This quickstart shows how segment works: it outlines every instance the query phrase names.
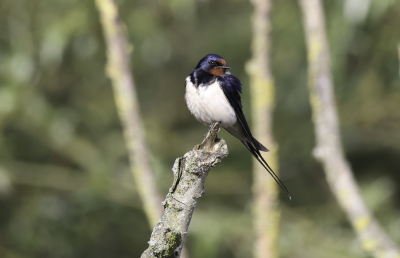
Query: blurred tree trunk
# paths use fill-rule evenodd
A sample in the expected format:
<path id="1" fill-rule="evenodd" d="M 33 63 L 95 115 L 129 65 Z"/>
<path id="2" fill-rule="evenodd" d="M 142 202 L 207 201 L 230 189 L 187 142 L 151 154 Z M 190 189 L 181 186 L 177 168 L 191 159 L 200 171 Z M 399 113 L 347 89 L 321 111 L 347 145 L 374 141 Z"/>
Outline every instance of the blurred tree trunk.
<path id="1" fill-rule="evenodd" d="M 118 10 L 114 0 L 96 0 L 96 2 L 100 15 L 104 36 L 106 40 L 108 48 L 107 53 L 108 58 L 107 71 L 108 75 L 111 79 L 114 92 L 114 96 L 119 116 L 122 124 L 125 140 L 128 150 L 131 167 L 138 191 L 151 227 L 156 224 L 162 211 L 161 204 L 161 196 L 157 189 L 155 179 L 150 166 L 149 161 L 142 120 L 140 116 L 139 108 L 134 81 L 131 73 L 130 56 L 130 51 L 133 47 L 128 42 L 122 23 L 119 18 Z"/>
<path id="2" fill-rule="evenodd" d="M 122 123 L 123 131 L 128 151 L 131 168 L 139 194 L 141 198 L 145 212 L 151 228 L 156 225 L 162 212 L 161 197 L 156 185 L 156 181 L 150 165 L 144 131 L 133 77 L 131 72 L 130 53 L 133 48 L 128 42 L 124 26 L 120 20 L 117 6 L 114 0 L 96 0 L 96 4 L 99 11 L 104 35 L 108 48 L 107 53 L 108 59 L 107 72 L 112 81 L 114 96 L 119 116 Z M 182 252 L 182 257 L 189 257 L 185 248 Z"/>
<path id="3" fill-rule="evenodd" d="M 400 43 L 398 43 L 398 52 L 399 66 L 399 77 L 400 75 Z"/>
<path id="4" fill-rule="evenodd" d="M 400 257 L 400 253 L 398 249 L 381 228 L 369 210 L 364 203 L 353 175 L 350 166 L 344 156 L 340 134 L 330 66 L 329 49 L 325 29 L 325 19 L 322 4 L 320 0 L 299 0 L 304 18 L 304 24 L 308 51 L 309 73 L 309 84 L 310 100 L 313 113 L 313 119 L 315 127 L 317 145 L 314 151 L 314 155 L 323 165 L 328 183 L 340 206 L 345 212 L 360 240 L 363 247 L 366 252 L 375 257 Z"/>
<path id="5" fill-rule="evenodd" d="M 271 150 L 268 154 L 268 162 L 275 172 L 278 172 L 278 163 L 277 146 L 274 141 L 273 136 L 273 114 L 275 102 L 275 89 L 270 67 L 270 38 L 271 22 L 270 13 L 272 4 L 272 0 L 251 0 L 254 8 L 252 20 L 253 33 L 252 46 L 252 58 L 247 65 L 246 69 L 250 78 L 251 101 L 252 107 L 252 116 L 254 135 L 261 143 Z M 277 241 L 279 229 L 280 212 L 278 206 L 278 198 L 279 190 L 278 186 L 274 180 L 264 168 L 254 159 L 253 166 L 253 187 L 252 185 L 254 199 L 253 208 L 253 228 L 255 233 L 254 254 L 254 258 L 269 258 L 278 257 Z"/>
<path id="6" fill-rule="evenodd" d="M 160 219 L 153 231 L 149 242 L 149 246 L 143 253 L 141 258 L 177 258 L 181 257 L 181 250 L 185 240 L 191 220 L 198 198 L 200 198 L 204 192 L 204 184 L 210 170 L 218 164 L 228 155 L 228 151 L 227 146 L 224 140 L 216 138 L 219 127 L 219 123 L 215 123 L 208 133 L 203 142 L 192 150 L 186 153 L 183 157 L 176 159 L 173 169 L 174 175 L 174 180 L 163 204 L 164 210 Z"/>

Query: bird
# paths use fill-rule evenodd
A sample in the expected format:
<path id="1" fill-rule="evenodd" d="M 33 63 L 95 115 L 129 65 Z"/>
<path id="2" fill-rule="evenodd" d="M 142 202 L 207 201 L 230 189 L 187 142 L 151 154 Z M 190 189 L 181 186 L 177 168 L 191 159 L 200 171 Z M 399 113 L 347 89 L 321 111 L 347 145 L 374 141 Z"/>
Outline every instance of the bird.
<path id="1" fill-rule="evenodd" d="M 241 100 L 242 86 L 240 80 L 227 71 L 230 68 L 224 58 L 216 54 L 208 54 L 200 60 L 190 75 L 185 79 L 185 99 L 189 110 L 197 120 L 206 125 L 211 125 L 216 122 L 219 122 L 221 127 L 240 140 L 261 165 L 266 169 L 283 191 L 291 198 L 289 191 L 261 155 L 260 151 L 269 152 L 267 148 L 254 138 L 252 134 L 243 112 Z"/>

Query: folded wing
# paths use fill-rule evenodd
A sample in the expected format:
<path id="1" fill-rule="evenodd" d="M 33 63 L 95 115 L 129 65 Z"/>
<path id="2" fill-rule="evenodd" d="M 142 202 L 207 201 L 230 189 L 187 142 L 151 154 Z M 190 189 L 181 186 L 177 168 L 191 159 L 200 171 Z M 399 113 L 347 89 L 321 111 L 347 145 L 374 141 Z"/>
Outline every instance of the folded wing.
<path id="1" fill-rule="evenodd" d="M 260 143 L 253 137 L 245 117 L 242 110 L 241 97 L 240 95 L 241 91 L 241 84 L 240 80 L 230 74 L 223 77 L 219 77 L 219 82 L 220 86 L 229 102 L 235 111 L 237 118 L 238 122 L 231 128 L 224 128 L 234 136 L 240 140 L 248 149 L 251 153 L 268 172 L 274 179 L 283 191 L 284 190 L 291 199 L 289 192 L 285 186 L 279 178 L 270 167 L 261 155 L 260 151 L 267 151 L 269 150 Z"/>

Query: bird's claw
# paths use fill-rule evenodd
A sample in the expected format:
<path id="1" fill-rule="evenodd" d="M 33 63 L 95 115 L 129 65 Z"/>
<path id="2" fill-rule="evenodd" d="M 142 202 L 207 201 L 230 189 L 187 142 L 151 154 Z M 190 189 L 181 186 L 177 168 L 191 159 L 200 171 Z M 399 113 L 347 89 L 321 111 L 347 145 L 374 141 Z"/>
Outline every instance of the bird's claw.
<path id="1" fill-rule="evenodd" d="M 205 139 L 207 135 L 212 129 L 214 125 L 214 123 L 209 125 L 209 129 L 208 132 L 203 135 L 204 140 Z M 221 129 L 219 126 L 217 133 L 219 133 Z"/>
<path id="2" fill-rule="evenodd" d="M 209 131 L 211 131 L 214 126 L 215 123 L 211 124 L 209 127 Z M 221 129 L 221 127 L 218 127 L 218 129 L 217 133 L 219 133 Z M 218 123 L 221 124 L 221 122 Z"/>

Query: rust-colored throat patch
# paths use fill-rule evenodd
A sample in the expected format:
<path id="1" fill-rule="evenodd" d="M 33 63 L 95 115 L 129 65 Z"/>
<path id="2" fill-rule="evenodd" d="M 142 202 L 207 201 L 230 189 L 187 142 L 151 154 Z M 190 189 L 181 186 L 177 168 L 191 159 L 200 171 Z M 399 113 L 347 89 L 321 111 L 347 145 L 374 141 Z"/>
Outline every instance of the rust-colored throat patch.
<path id="1" fill-rule="evenodd" d="M 218 67 L 214 67 L 209 70 L 209 73 L 215 76 L 225 76 L 226 74 L 226 70 L 227 69 Z M 226 66 L 227 64 L 227 62 L 223 59 L 217 59 L 216 62 L 217 66 Z"/>

